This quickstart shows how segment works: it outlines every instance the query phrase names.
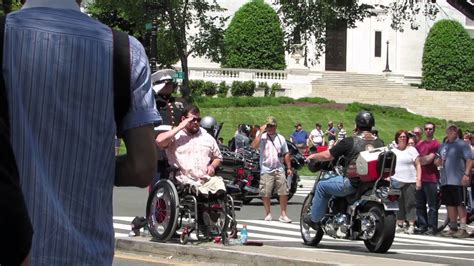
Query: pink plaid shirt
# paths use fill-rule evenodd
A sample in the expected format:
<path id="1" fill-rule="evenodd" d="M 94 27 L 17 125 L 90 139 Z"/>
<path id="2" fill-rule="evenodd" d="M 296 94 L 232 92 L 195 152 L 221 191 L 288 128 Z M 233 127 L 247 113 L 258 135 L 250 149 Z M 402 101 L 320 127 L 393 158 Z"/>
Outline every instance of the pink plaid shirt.
<path id="1" fill-rule="evenodd" d="M 193 135 L 189 135 L 183 130 L 180 131 L 175 135 L 174 140 L 169 146 L 166 151 L 170 165 L 177 167 L 180 169 L 176 177 L 177 180 L 185 184 L 191 184 L 199 186 L 210 178 L 207 174 L 207 167 L 214 159 L 218 159 L 222 160 L 222 156 L 217 143 L 215 139 L 203 129 L 201 127 L 199 132 Z"/>

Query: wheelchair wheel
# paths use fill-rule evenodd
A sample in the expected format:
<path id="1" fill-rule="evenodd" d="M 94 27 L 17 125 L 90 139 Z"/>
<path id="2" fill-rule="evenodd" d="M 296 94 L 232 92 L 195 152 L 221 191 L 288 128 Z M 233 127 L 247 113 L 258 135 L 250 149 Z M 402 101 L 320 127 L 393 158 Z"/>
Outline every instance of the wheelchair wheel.
<path id="1" fill-rule="evenodd" d="M 178 194 L 174 185 L 170 180 L 163 179 L 156 183 L 148 197 L 146 215 L 150 233 L 153 237 L 156 240 L 165 242 L 170 239 L 176 230 L 178 223 Z"/>

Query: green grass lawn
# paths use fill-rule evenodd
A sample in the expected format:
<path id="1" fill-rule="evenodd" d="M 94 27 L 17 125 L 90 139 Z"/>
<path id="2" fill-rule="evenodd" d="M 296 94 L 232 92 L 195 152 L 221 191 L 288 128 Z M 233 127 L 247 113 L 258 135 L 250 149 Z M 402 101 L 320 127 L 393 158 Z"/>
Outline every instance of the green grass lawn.
<path id="1" fill-rule="evenodd" d="M 335 127 L 337 123 L 342 122 L 348 132 L 352 131 L 355 125 L 354 119 L 357 113 L 349 111 L 323 108 L 315 106 L 308 107 L 294 106 L 284 106 L 256 107 L 249 107 L 209 108 L 201 108 L 201 116 L 211 115 L 215 117 L 218 122 L 224 122 L 223 128 L 220 135 L 224 138 L 225 143 L 232 138 L 238 124 L 244 123 L 251 124 L 263 124 L 267 116 L 271 115 L 275 116 L 278 122 L 278 132 L 287 138 L 293 133 L 295 122 L 300 122 L 305 130 L 309 133 L 313 129 L 316 122 L 321 123 L 325 131 L 328 121 L 332 120 Z M 377 128 L 380 136 L 387 144 L 393 140 L 396 131 L 400 129 L 412 130 L 416 126 L 422 127 L 424 123 L 429 120 L 421 117 L 410 119 L 394 117 L 395 116 L 374 112 Z M 437 125 L 436 137 L 441 140 L 444 136 L 444 129 L 446 125 Z"/>

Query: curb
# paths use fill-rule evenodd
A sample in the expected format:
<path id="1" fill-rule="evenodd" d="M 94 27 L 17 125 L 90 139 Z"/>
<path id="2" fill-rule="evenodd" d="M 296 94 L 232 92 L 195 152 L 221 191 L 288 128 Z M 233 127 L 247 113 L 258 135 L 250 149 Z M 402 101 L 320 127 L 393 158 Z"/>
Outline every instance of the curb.
<path id="1" fill-rule="evenodd" d="M 182 245 L 176 242 L 168 243 L 154 242 L 148 237 L 136 237 L 132 238 L 117 238 L 115 244 L 116 250 L 130 252 L 130 251 L 145 254 L 152 254 L 162 256 L 170 256 L 184 258 L 192 260 L 198 260 L 215 264 L 230 265 L 300 265 L 373 265 L 396 266 L 403 265 L 407 266 L 412 265 L 434 265 L 431 263 L 393 258 L 387 258 L 376 256 L 369 256 L 361 254 L 351 254 L 335 252 L 328 250 L 320 249 L 320 250 L 301 248 L 293 248 L 270 246 L 265 245 L 260 247 L 250 246 L 225 246 L 208 242 L 191 242 L 186 245 Z"/>
<path id="2" fill-rule="evenodd" d="M 142 239 L 136 240 L 121 238 L 116 238 L 116 250 L 127 251 L 131 251 L 167 256 L 185 256 L 208 260 L 213 263 L 217 262 L 229 264 L 264 265 L 335 265 L 337 264 L 302 259 L 290 258 L 277 255 L 260 254 L 255 252 L 255 247 L 249 246 L 217 246 L 211 243 L 206 243 L 182 245 L 175 243 L 168 243 L 154 242 L 148 238 L 140 237 Z"/>

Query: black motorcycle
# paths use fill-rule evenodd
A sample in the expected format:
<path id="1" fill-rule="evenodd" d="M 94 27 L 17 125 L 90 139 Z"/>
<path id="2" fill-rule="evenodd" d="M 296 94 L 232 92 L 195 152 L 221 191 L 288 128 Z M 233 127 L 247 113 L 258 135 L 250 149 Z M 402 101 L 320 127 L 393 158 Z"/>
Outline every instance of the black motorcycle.
<path id="1" fill-rule="evenodd" d="M 222 176 L 226 183 L 231 183 L 236 189 L 230 192 L 234 198 L 242 200 L 244 204 L 248 204 L 255 198 L 261 198 L 259 191 L 260 175 L 259 156 L 259 152 L 251 147 L 247 147 L 236 152 L 231 150 L 226 146 L 220 144 L 220 149 L 223 156 L 223 160 L 217 172 L 218 175 Z M 293 143 L 287 142 L 291 158 L 291 165 L 294 175 L 286 177 L 289 188 L 288 200 L 290 200 L 297 191 L 299 179 L 298 170 L 304 166 L 305 162 L 305 157 L 301 154 Z M 272 198 L 279 199 L 278 195 L 275 192 Z"/>
<path id="2" fill-rule="evenodd" d="M 401 191 L 392 188 L 386 177 L 393 175 L 396 160 L 396 156 L 390 151 L 380 153 L 378 157 L 376 171 L 372 179 L 365 180 L 361 179 L 360 183 L 355 194 L 352 194 L 345 197 L 334 197 L 329 200 L 328 204 L 327 211 L 321 222 L 321 225 L 317 231 L 308 226 L 303 220 L 304 216 L 310 214 L 312 202 L 318 182 L 323 179 L 329 178 L 333 175 L 339 175 L 348 176 L 341 163 L 337 162 L 333 165 L 327 162 L 310 162 L 307 167 L 313 172 L 320 172 L 311 192 L 305 199 L 301 210 L 300 221 L 300 230 L 304 243 L 307 245 L 317 246 L 325 233 L 334 238 L 354 240 L 363 240 L 366 247 L 370 252 L 381 253 L 387 252 L 392 245 L 395 235 L 396 220 L 395 213 L 398 209 L 398 199 Z"/>

